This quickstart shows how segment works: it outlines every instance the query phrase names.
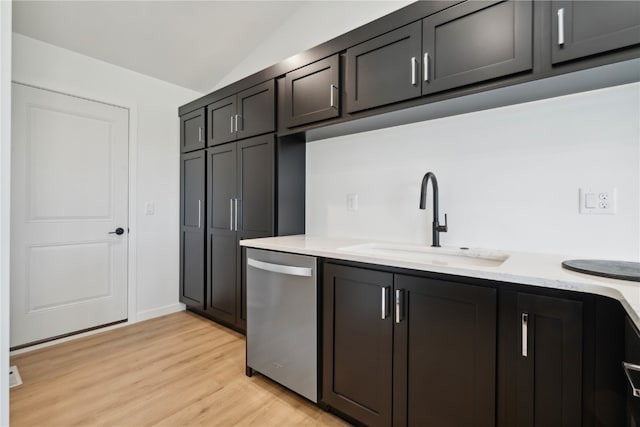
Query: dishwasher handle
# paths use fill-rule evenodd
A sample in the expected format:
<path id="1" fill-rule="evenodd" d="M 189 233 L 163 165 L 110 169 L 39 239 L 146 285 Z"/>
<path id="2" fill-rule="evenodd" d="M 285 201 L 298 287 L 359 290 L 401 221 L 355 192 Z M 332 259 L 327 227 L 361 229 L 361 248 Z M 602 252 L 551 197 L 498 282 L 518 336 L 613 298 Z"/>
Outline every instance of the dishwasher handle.
<path id="1" fill-rule="evenodd" d="M 288 275 L 308 277 L 312 277 L 312 268 L 284 265 L 265 262 L 257 260 L 251 258 L 247 258 L 247 264 L 255 268 L 276 273 Z"/>

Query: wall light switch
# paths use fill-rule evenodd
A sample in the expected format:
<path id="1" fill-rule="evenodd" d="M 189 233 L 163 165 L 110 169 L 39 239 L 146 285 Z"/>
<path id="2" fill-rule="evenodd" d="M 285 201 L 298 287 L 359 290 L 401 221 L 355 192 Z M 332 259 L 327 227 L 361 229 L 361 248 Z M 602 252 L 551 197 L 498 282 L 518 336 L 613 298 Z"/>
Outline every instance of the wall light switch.
<path id="1" fill-rule="evenodd" d="M 154 202 L 146 202 L 145 205 L 145 215 L 154 215 L 155 211 L 155 209 Z"/>
<path id="2" fill-rule="evenodd" d="M 595 209 L 597 206 L 596 198 L 596 194 L 594 193 L 586 193 L 584 197 L 585 197 L 585 208 L 591 209 Z"/>
<path id="3" fill-rule="evenodd" d="M 358 194 L 352 193 L 348 194 L 347 195 L 347 210 L 352 211 L 357 211 L 358 209 Z"/>
<path id="4" fill-rule="evenodd" d="M 582 214 L 616 214 L 617 208 L 617 193 L 616 188 L 581 188 L 579 191 L 579 212 Z"/>

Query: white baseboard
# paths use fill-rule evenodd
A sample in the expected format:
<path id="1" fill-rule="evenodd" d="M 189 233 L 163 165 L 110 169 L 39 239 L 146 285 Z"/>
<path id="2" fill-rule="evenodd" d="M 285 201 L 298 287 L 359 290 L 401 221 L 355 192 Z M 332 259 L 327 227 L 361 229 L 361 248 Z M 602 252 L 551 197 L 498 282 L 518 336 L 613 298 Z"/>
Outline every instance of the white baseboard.
<path id="1" fill-rule="evenodd" d="M 146 320 L 185 310 L 186 308 L 184 304 L 180 303 L 176 303 L 165 306 L 143 311 L 137 313 L 136 318 L 136 322 L 140 322 Z"/>
<path id="2" fill-rule="evenodd" d="M 73 340 L 100 333 L 119 328 L 134 324 L 142 321 L 185 310 L 186 308 L 184 304 L 180 303 L 176 303 L 165 306 L 137 313 L 135 321 L 131 320 L 131 319 L 125 322 L 110 326 L 93 330 L 86 332 L 31 346 L 22 349 L 11 351 L 10 356 L 21 354 Z"/>

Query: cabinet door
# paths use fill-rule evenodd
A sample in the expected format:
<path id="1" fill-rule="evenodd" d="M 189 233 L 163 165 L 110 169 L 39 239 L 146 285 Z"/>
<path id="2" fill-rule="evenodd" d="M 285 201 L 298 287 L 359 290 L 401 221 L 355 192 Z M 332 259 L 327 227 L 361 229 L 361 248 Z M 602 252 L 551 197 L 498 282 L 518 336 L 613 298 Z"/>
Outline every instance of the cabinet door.
<path id="1" fill-rule="evenodd" d="M 181 156 L 180 223 L 180 301 L 191 307 L 203 309 L 204 304 L 205 274 L 205 227 L 204 220 L 205 198 L 205 151 L 199 151 L 194 153 L 185 154 Z"/>
<path id="2" fill-rule="evenodd" d="M 421 25 L 419 21 L 370 40 L 347 50 L 346 55 L 346 84 L 345 88 L 347 109 L 349 113 L 421 96 L 421 74 L 420 70 L 421 42 Z"/>
<path id="3" fill-rule="evenodd" d="M 515 398 L 516 416 L 514 420 L 508 421 L 506 425 L 529 426 L 577 426 L 582 424 L 582 302 L 529 294 L 519 293 L 517 297 L 517 316 L 511 319 L 512 323 L 518 325 L 517 342 L 511 346 L 512 351 L 517 351 L 516 360 L 516 384 L 509 394 Z"/>
<path id="4" fill-rule="evenodd" d="M 554 64 L 633 45 L 640 44 L 640 2 L 636 1 L 552 1 L 551 29 L 552 35 L 552 63 Z"/>
<path id="5" fill-rule="evenodd" d="M 207 106 L 207 115 L 208 139 L 207 144 L 209 147 L 232 141 L 236 139 L 235 121 L 236 109 L 236 95 L 222 99 Z"/>
<path id="6" fill-rule="evenodd" d="M 431 16 L 423 20 L 423 72 L 422 91 L 424 95 L 532 69 L 532 5 L 530 1 L 508 0 L 510 1 L 478 1 L 466 2 Z"/>
<path id="7" fill-rule="evenodd" d="M 181 152 L 187 152 L 205 148 L 205 109 L 203 108 L 186 114 L 180 117 L 180 123 L 181 131 L 180 136 Z"/>
<path id="8" fill-rule="evenodd" d="M 240 139 L 271 132 L 275 131 L 275 82 L 271 80 L 239 93 L 237 96 L 237 138 Z"/>
<path id="9" fill-rule="evenodd" d="M 394 426 L 495 426 L 496 308 L 496 289 L 396 274 L 394 299 L 399 297 L 395 322 L 394 341 Z"/>
<path id="10" fill-rule="evenodd" d="M 273 221 L 274 215 L 273 209 L 274 197 L 274 135 L 266 135 L 238 142 L 238 154 L 237 158 L 238 166 L 238 230 L 272 235 L 274 227 Z"/>
<path id="11" fill-rule="evenodd" d="M 640 397 L 635 397 L 630 382 L 634 382 L 635 387 L 640 387 L 640 372 L 632 370 L 628 370 L 629 377 L 625 374 L 626 381 L 625 388 L 627 399 L 627 426 L 640 426 Z M 625 344 L 624 361 L 636 365 L 640 366 L 640 335 L 630 319 L 627 316 L 625 324 Z"/>
<path id="12" fill-rule="evenodd" d="M 235 201 L 237 192 L 236 183 L 236 143 L 231 143 L 212 148 L 207 150 L 207 187 L 208 191 L 207 210 L 208 231 L 207 236 L 207 296 L 206 311 L 218 319 L 231 324 L 235 323 L 236 309 L 236 262 L 237 264 Z"/>
<path id="13" fill-rule="evenodd" d="M 339 72 L 340 56 L 338 54 L 286 74 L 285 81 L 285 121 L 286 127 L 290 128 L 339 116 L 339 101 L 340 97 Z"/>
<path id="14" fill-rule="evenodd" d="M 392 384 L 392 352 L 393 320 L 390 314 L 390 299 L 393 282 L 393 274 L 364 269 L 326 264 L 324 271 L 323 355 L 323 386 L 322 401 L 330 406 L 368 426 L 391 426 Z"/>

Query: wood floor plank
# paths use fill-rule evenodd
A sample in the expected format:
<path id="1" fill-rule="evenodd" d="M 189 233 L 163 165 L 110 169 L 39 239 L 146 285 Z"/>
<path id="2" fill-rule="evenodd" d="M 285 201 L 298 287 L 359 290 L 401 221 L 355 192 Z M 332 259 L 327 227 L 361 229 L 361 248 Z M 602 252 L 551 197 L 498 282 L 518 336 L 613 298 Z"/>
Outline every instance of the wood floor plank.
<path id="1" fill-rule="evenodd" d="M 258 374 L 250 378 L 245 376 L 245 343 L 242 335 L 188 312 L 181 312 L 12 357 L 11 364 L 18 366 L 24 385 L 11 390 L 10 413 L 12 426 L 261 426 L 343 426 L 347 424 L 285 388 Z"/>

